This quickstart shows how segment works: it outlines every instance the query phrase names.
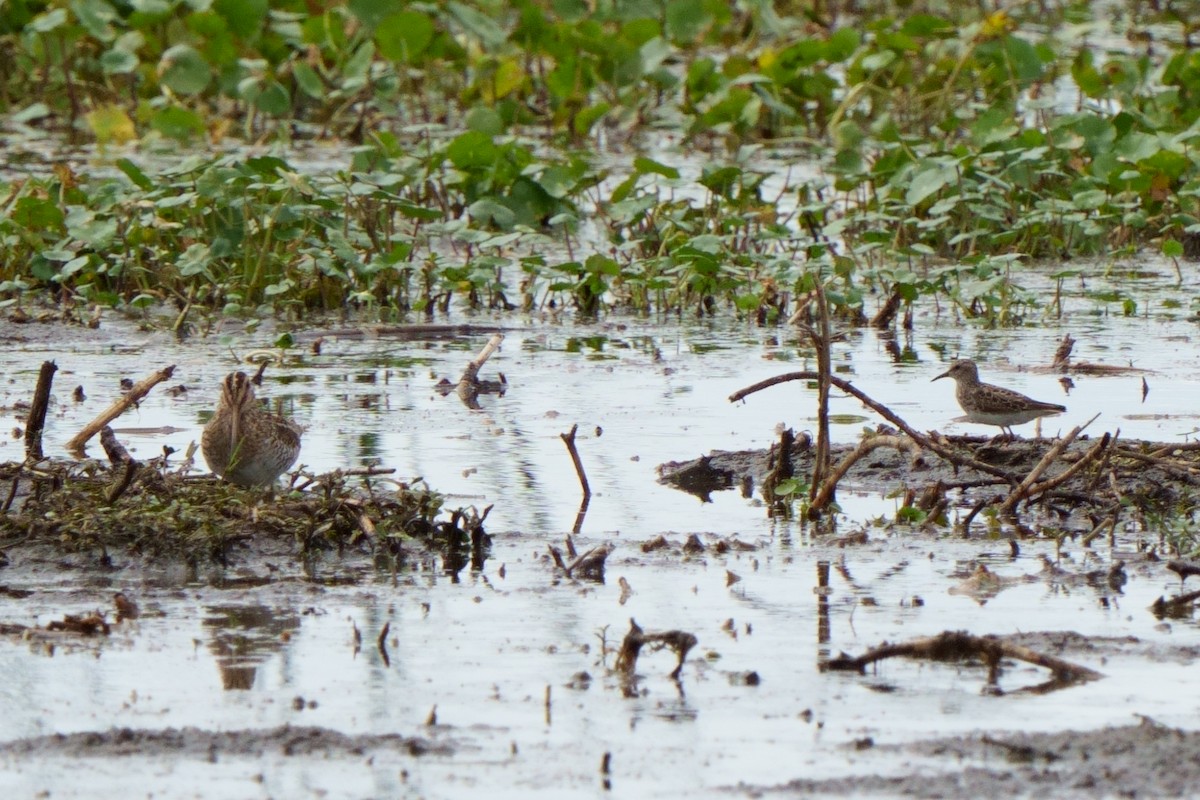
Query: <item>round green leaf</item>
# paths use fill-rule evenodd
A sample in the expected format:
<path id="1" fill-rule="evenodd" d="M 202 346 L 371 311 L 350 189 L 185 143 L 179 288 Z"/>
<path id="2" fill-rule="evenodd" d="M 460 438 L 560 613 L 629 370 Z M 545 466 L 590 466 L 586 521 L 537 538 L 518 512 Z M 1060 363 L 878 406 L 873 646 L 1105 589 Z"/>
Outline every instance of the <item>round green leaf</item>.
<path id="1" fill-rule="evenodd" d="M 348 5 L 349 10 L 367 26 L 372 28 L 385 18 L 402 10 L 404 6 L 403 0 L 349 0 Z"/>
<path id="2" fill-rule="evenodd" d="M 497 149 L 490 136 L 478 131 L 468 131 L 455 138 L 448 147 L 447 153 L 454 166 L 460 169 L 485 168 L 493 164 L 497 156 Z"/>
<path id="3" fill-rule="evenodd" d="M 277 81 L 272 81 L 263 87 L 255 100 L 255 104 L 258 109 L 273 116 L 282 116 L 288 114 L 291 109 L 291 98 L 286 88 Z"/>
<path id="4" fill-rule="evenodd" d="M 411 62 L 427 48 L 434 36 L 434 25 L 432 19 L 426 14 L 416 11 L 405 11 L 387 17 L 378 24 L 375 33 L 375 39 L 380 53 L 389 60 Z"/>
<path id="5" fill-rule="evenodd" d="M 159 65 L 159 70 L 162 83 L 178 94 L 193 95 L 202 92 L 208 85 L 211 80 L 211 70 L 204 58 L 196 49 L 188 45 L 175 45 L 164 52 Z"/>
<path id="6" fill-rule="evenodd" d="M 97 140 L 100 144 L 113 143 L 123 143 L 131 141 L 137 138 L 137 133 L 132 121 L 120 106 L 106 105 L 95 109 L 86 115 L 86 120 Z"/>
<path id="7" fill-rule="evenodd" d="M 193 111 L 179 106 L 171 106 L 156 112 L 151 119 L 151 127 L 162 135 L 175 140 L 185 141 L 195 136 L 202 136 L 205 131 L 205 125 L 203 119 Z"/>
<path id="8" fill-rule="evenodd" d="M 105 74 L 111 75 L 132 73 L 140 63 L 135 53 L 121 49 L 110 49 L 100 56 L 100 64 Z"/>
<path id="9" fill-rule="evenodd" d="M 256 37 L 260 31 L 267 16 L 268 4 L 267 0 L 215 0 L 212 6 L 213 10 L 225 18 L 230 29 L 244 39 L 251 39 Z"/>
<path id="10" fill-rule="evenodd" d="M 297 61 L 292 66 L 292 73 L 300 90 L 313 99 L 322 99 L 325 95 L 325 86 L 317 72 L 305 62 Z"/>
<path id="11" fill-rule="evenodd" d="M 489 136 L 501 135 L 504 129 L 504 124 L 499 114 L 492 107 L 476 106 L 466 114 L 465 122 L 468 129 L 483 133 Z"/>

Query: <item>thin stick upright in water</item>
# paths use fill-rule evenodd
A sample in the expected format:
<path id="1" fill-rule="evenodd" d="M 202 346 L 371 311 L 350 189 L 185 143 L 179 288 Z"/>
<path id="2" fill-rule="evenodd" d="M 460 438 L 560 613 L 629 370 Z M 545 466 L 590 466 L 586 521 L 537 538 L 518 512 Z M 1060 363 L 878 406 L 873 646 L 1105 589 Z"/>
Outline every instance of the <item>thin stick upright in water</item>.
<path id="1" fill-rule="evenodd" d="M 591 494 L 589 484 L 575 442 L 575 436 L 577 431 L 578 425 L 574 424 L 568 434 L 560 434 L 560 438 L 564 441 L 571 457 L 579 479 L 585 500 L 590 498 Z"/>
<path id="2" fill-rule="evenodd" d="M 25 431 L 26 457 L 31 460 L 36 461 L 43 457 L 42 442 L 42 437 L 53 378 L 57 368 L 55 361 L 47 361 L 42 364 Z"/>

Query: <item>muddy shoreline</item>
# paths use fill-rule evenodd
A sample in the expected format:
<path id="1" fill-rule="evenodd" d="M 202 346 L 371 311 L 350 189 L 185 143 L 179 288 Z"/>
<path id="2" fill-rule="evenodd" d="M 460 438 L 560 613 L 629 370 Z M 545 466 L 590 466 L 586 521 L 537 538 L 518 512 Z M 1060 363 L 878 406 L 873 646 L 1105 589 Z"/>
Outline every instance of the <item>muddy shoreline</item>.
<path id="1" fill-rule="evenodd" d="M 900 793 L 888 781 L 945 772 L 944 797 L 971 770 L 984 770 L 994 791 L 1030 795 L 1045 785 L 1002 762 L 998 744 L 966 757 L 925 755 L 931 742 L 967 749 L 986 732 L 995 741 L 1124 730 L 1141 715 L 1187 731 L 1195 717 L 1195 613 L 1191 605 L 1158 615 L 1152 606 L 1195 588 L 1166 567 L 1170 547 L 1187 536 L 1187 515 L 1144 513 L 1181 506 L 1190 488 L 1191 450 L 1156 455 L 1148 440 L 1176 441 L 1191 428 L 1190 352 L 1156 351 L 1150 398 L 1143 408 L 1140 381 L 1082 380 L 1055 435 L 1105 412 L 1042 476 L 1054 480 L 1112 431 L 1111 455 L 1084 464 L 1078 479 L 1114 473 L 1126 499 L 1114 524 L 1089 539 L 1116 497 L 1088 503 L 1073 483 L 1016 504 L 1017 521 L 985 509 L 961 527 L 975 503 L 1014 491 L 1006 478 L 886 445 L 850 467 L 836 493 L 839 509 L 818 523 L 773 513 L 759 492 L 780 421 L 802 432 L 811 423 L 813 392 L 799 384 L 730 406 L 729 393 L 781 369 L 799 345 L 742 327 L 554 327 L 515 328 L 487 367 L 506 374 L 507 394 L 482 397 L 477 411 L 437 392 L 484 343 L 433 338 L 409 343 L 331 335 L 319 353 L 293 351 L 268 374 L 264 393 L 307 427 L 303 459 L 311 472 L 396 470 L 371 477 L 375 500 L 321 505 L 228 497 L 194 474 L 180 477 L 194 496 L 188 514 L 207 504 L 228 506 L 226 548 L 179 560 L 148 518 L 130 549 L 116 536 L 105 545 L 46 504 L 37 526 L 55 541 L 10 540 L 0 578 L 0 627 L 1 672 L 0 792 L 9 796 L 114 797 L 135 780 L 161 796 L 469 797 L 510 786 L 513 797 L 589 797 L 605 790 L 649 797 Z M 48 407 L 44 452 L 60 459 L 64 444 L 119 393 L 119 379 L 174 362 L 187 391 L 149 395 L 115 431 L 137 461 L 178 466 L 211 410 L 221 377 L 239 365 L 224 341 L 189 342 L 106 323 L 103 342 L 54 338 L 17 344 L 9 355 L 8 421 L 17 428 L 41 362 L 58 358 L 61 379 Z M 953 391 L 925 392 L 940 360 L 917 338 L 918 362 L 897 364 L 870 331 L 846 344 L 855 385 L 887 402 L 918 431 L 945 430 L 946 447 L 1016 476 L 1043 457 L 1052 439 L 989 447 L 982 436 L 955 436 Z M 1007 659 L 993 681 L 984 662 L 890 658 L 859 674 L 821 671 L 831 659 L 948 632 L 992 636 L 1079 664 L 1104 677 L 1039 693 L 1048 669 Z M 494 507 L 485 523 L 490 549 L 422 547 L 419 531 L 400 533 L 400 558 L 371 546 L 363 515 L 383 531 L 398 489 L 421 476 L 451 510 Z M 708 503 L 655 479 L 655 466 L 697 452 L 758 450 Z M 632 620 L 649 632 L 682 632 L 696 638 L 675 681 L 676 652 L 642 647 L 631 686 L 614 664 Z M 1033 353 L 1036 331 L 977 333 L 955 326 L 935 332 L 937 347 L 984 356 L 992 346 Z M 834 434 L 834 462 L 859 446 L 864 424 L 858 401 L 836 396 Z M 609 550 L 603 580 L 563 571 L 549 550 L 573 563 L 564 537 L 576 525 L 575 552 Z M 560 436 L 574 426 L 593 493 L 585 519 L 578 514 L 580 485 Z M 166 510 L 170 499 L 149 476 L 128 486 L 104 514 L 118 522 L 143 488 Z M 1011 371 L 1000 377 L 1034 396 L 1053 397 L 1051 379 Z M 106 636 L 51 625 L 91 614 L 111 625 Z M 116 477 L 96 461 L 76 463 L 104 490 Z M 141 615 L 118 623 L 114 595 L 136 602 Z M 233 337 L 238 350 L 259 348 L 271 335 Z M 792 463 L 798 479 L 812 466 L 801 448 Z M 0 460 L 20 461 L 21 442 L 11 439 Z M 941 483 L 934 505 L 922 512 L 923 489 Z M 47 500 L 57 491 L 48 473 L 41 488 Z M 319 537 L 346 533 L 345 547 Z"/>

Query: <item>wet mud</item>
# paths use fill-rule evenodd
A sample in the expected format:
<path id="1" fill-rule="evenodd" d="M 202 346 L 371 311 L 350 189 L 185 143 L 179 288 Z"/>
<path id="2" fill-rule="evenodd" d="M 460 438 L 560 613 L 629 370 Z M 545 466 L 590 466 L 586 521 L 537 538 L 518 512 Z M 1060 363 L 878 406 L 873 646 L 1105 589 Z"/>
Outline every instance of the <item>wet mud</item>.
<path id="1" fill-rule="evenodd" d="M 1193 445 L 1143 441 L 1118 441 L 1107 435 L 1093 440 L 1084 435 L 1064 445 L 1062 440 L 1031 439 L 1005 440 L 975 436 L 928 436 L 949 452 L 949 457 L 928 450 L 883 425 L 856 445 L 834 444 L 830 450 L 832 463 L 838 465 L 835 486 L 851 493 L 872 493 L 901 498 L 901 508 L 917 508 L 922 519 L 945 526 L 951 522 L 946 512 L 955 508 L 970 510 L 957 516 L 960 527 L 968 527 L 982 511 L 993 507 L 1004 512 L 1020 537 L 1034 533 L 1021 519 L 1054 526 L 1059 533 L 1106 533 L 1129 520 L 1142 520 L 1147 514 L 1168 515 L 1190 506 L 1200 480 L 1200 450 Z M 768 449 L 713 452 L 692 460 L 666 462 L 658 466 L 659 481 L 709 502 L 714 492 L 737 489 L 745 498 L 762 491 L 780 464 L 783 441 Z M 816 449 L 808 434 L 792 438 L 788 431 L 787 474 L 804 479 L 815 471 Z"/>
<path id="2" fill-rule="evenodd" d="M 127 728 L 72 734 L 59 734 L 0 743 L 0 754 L 14 758 L 33 756 L 80 759 L 87 758 L 111 758 L 136 755 L 142 757 L 168 756 L 199 761 L 214 761 L 223 757 L 262 758 L 266 756 L 309 758 L 360 758 L 385 752 L 417 757 L 427 754 L 447 756 L 455 754 L 452 743 L 425 736 L 377 735 L 349 735 L 322 728 L 284 725 L 276 728 L 236 731 L 213 731 L 191 728 L 156 730 L 138 730 Z"/>
<path id="3" fill-rule="evenodd" d="M 988 469 L 903 447 L 877 446 L 846 468 L 833 509 L 818 522 L 780 514 L 761 495 L 781 423 L 796 430 L 793 476 L 809 475 L 813 394 L 800 384 L 732 406 L 730 393 L 784 369 L 779 360 L 808 358 L 801 342 L 745 327 L 640 325 L 512 328 L 481 377 L 505 376 L 502 392 L 476 394 L 473 407 L 437 385 L 454 382 L 495 330 L 484 321 L 455 335 L 358 335 L 330 326 L 319 348 L 294 348 L 268 370 L 263 395 L 306 427 L 302 469 L 312 478 L 341 470 L 354 494 L 315 498 L 235 496 L 181 462 L 212 409 L 220 379 L 277 332 L 227 333 L 183 344 L 162 333 L 106 320 L 96 331 L 25 325 L 0 359 L 10 378 L 0 389 L 4 425 L 23 429 L 39 363 L 54 358 L 61 367 L 47 409 L 43 450 L 69 470 L 0 483 L 22 525 L 6 534 L 0 578 L 0 792 L 7 796 L 114 797 L 136 780 L 160 797 L 595 796 L 812 796 L 979 795 L 1118 794 L 1142 779 L 1157 797 L 1187 791 L 1114 755 L 1112 780 L 1066 744 L 1088 741 L 1092 761 L 1123 745 L 1195 762 L 1197 622 L 1189 560 L 1172 549 L 1188 536 L 1194 351 L 1154 351 L 1148 400 L 1139 377 L 1084 377 L 1049 437 L 1103 416 L 1052 460 L 1032 488 L 1065 474 L 1109 433 L 1109 444 L 1064 481 L 1018 497 L 1011 516 L 998 511 L 1048 451 L 1049 438 L 995 444 L 956 425 L 953 392 L 927 387 L 948 348 L 986 359 L 989 347 L 1034 348 L 1036 331 L 974 333 L 952 325 L 904 346 L 916 361 L 895 362 L 875 334 L 851 335 L 843 373 L 937 441 Z M 68 462 L 63 445 L 119 393 L 119 379 L 174 362 L 173 393 L 154 391 L 111 427 L 142 467 L 171 471 L 197 507 L 222 509 L 224 547 L 173 547 L 151 518 L 132 525 L 113 512 L 146 499 L 170 507 L 151 474 L 132 480 L 110 504 L 105 494 L 123 475 L 100 457 Z M 425 547 L 397 493 L 422 479 L 444 522 L 455 509 L 485 509 L 490 547 Z M 834 464 L 860 447 L 867 413 L 853 398 L 833 397 Z M 114 523 L 108 540 L 52 500 L 77 476 L 81 501 Z M 961 632 L 984 644 L 949 660 L 922 657 L 918 644 Z M 1050 398 L 1054 378 L 1009 371 L 1003 381 Z M 579 478 L 562 438 L 571 429 L 592 493 L 581 514 Z M 1055 682 L 1054 658 L 1099 676 Z M 25 444 L 18 435 L 0 443 L 0 460 L 19 464 Z M 848 673 L 825 667 L 908 645 Z M 655 467 L 698 452 L 712 455 L 685 465 Z M 1180 735 L 1139 730 L 1142 717 Z"/>
<path id="4" fill-rule="evenodd" d="M 729 794 L 753 797 L 838 797 L 1003 798 L 1049 796 L 1057 798 L 1134 797 L 1184 798 L 1194 796 L 1200 773 L 1200 734 L 1157 724 L 1149 719 L 1141 723 L 1093 731 L 1069 731 L 1050 734 L 998 733 L 929 741 L 911 745 L 877 747 L 866 739 L 851 744 L 861 772 L 852 777 L 821 781 L 798 780 L 771 787 L 737 786 Z M 871 774 L 873 760 L 919 763 L 920 767 L 899 775 Z"/>

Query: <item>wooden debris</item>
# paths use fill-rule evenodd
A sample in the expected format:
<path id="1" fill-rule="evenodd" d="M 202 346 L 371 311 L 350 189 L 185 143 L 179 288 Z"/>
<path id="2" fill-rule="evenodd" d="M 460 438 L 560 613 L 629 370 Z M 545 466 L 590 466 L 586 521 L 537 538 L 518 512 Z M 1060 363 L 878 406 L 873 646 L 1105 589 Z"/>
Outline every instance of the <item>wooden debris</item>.
<path id="1" fill-rule="evenodd" d="M 464 404 L 473 409 L 479 409 L 478 398 L 480 394 L 496 391 L 502 393 L 502 389 L 498 390 L 480 381 L 478 377 L 479 371 L 487 361 L 496 351 L 504 339 L 504 335 L 500 333 L 494 333 L 476 356 L 468 364 L 454 389 Z M 502 379 L 500 385 L 506 384 Z"/>
<path id="2" fill-rule="evenodd" d="M 171 378 L 175 368 L 173 364 L 152 374 L 138 383 L 116 400 L 66 444 L 66 450 L 80 456 L 88 440 L 124 412 L 135 405 L 158 384 Z"/>
<path id="3" fill-rule="evenodd" d="M 1200 599 L 1200 591 L 1194 591 L 1168 599 L 1160 597 L 1149 608 L 1156 617 L 1173 617 L 1191 614 L 1196 604 Z"/>
<path id="4" fill-rule="evenodd" d="M 1064 437 L 1060 439 L 1044 454 L 1042 458 L 1001 504 L 999 509 L 1002 514 L 1011 514 L 1016 504 L 1029 495 L 1030 488 L 1045 471 L 1079 435 L 1082 431 L 1090 425 L 1100 415 L 1096 414 L 1085 425 L 1077 426 Z M 1099 453 L 1099 449 L 1094 447 L 1088 454 L 1093 458 Z M 1108 438 L 1107 434 L 1101 444 L 1106 447 Z"/>
<path id="5" fill-rule="evenodd" d="M 105 636 L 110 634 L 111 628 L 103 616 L 97 613 L 93 613 L 81 616 L 71 615 L 65 615 L 61 621 L 51 621 L 46 626 L 46 631 L 66 632 L 88 637 L 99 634 Z"/>
<path id="6" fill-rule="evenodd" d="M 390 621 L 384 623 L 384 625 L 377 639 L 377 647 L 379 651 L 385 667 L 390 667 L 390 658 L 387 645 L 387 637 L 390 631 Z"/>
<path id="7" fill-rule="evenodd" d="M 563 558 L 561 551 L 557 547 L 549 546 L 549 551 L 557 567 L 568 577 L 594 581 L 603 583 L 604 579 L 605 563 L 608 556 L 615 549 L 610 545 L 606 543 L 589 550 L 568 565 Z"/>
<path id="8" fill-rule="evenodd" d="M 649 644 L 653 650 L 668 648 L 677 653 L 678 661 L 676 667 L 669 675 L 674 679 L 678 679 L 688 652 L 698 643 L 698 638 L 687 632 L 676 630 L 661 632 L 646 632 L 631 618 L 631 627 L 622 644 L 615 663 L 615 668 L 626 680 L 631 682 L 635 676 L 637 659 L 643 646 Z"/>
<path id="9" fill-rule="evenodd" d="M 794 431 L 790 428 L 784 428 L 780 433 L 778 444 L 771 449 L 771 455 L 773 466 L 763 482 L 762 489 L 763 498 L 769 504 L 784 505 L 777 500 L 775 489 L 780 483 L 793 477 L 794 469 L 791 453 L 795 439 Z"/>
<path id="10" fill-rule="evenodd" d="M 117 614 L 116 619 L 120 622 L 131 619 L 137 619 L 140 615 L 140 609 L 137 603 L 123 592 L 116 592 L 113 598 Z"/>
<path id="11" fill-rule="evenodd" d="M 669 547 L 669 543 L 665 537 L 661 534 L 652 539 L 643 543 L 641 547 L 642 552 L 647 553 L 657 550 Z"/>
<path id="12" fill-rule="evenodd" d="M 810 505 L 810 515 L 819 514 L 834 500 L 837 483 L 841 480 L 854 464 L 879 447 L 893 447 L 898 450 L 907 450 L 919 456 L 919 445 L 913 441 L 899 436 L 868 434 L 863 437 L 856 448 L 844 457 L 832 471 L 815 494 Z"/>
<path id="13" fill-rule="evenodd" d="M 591 496 L 590 487 L 587 478 L 576 444 L 576 436 L 578 425 L 574 424 L 568 433 L 560 435 L 567 448 L 569 454 L 572 460 L 582 491 L 585 503 Z M 586 511 L 586 507 L 582 510 Z"/>
<path id="14" fill-rule="evenodd" d="M 1180 559 L 1176 559 L 1168 562 L 1166 568 L 1180 576 L 1181 582 L 1185 582 L 1187 578 L 1193 575 L 1200 575 L 1200 563 Z"/>
<path id="15" fill-rule="evenodd" d="M 998 476 L 1014 486 L 1019 482 L 1016 476 L 1004 469 L 965 455 L 931 437 L 920 434 L 887 407 L 874 400 L 849 382 L 831 374 L 828 379 L 832 385 L 854 397 L 897 427 L 922 447 L 935 453 L 956 466 L 967 467 L 986 474 Z M 809 381 L 821 379 L 819 373 L 810 371 L 798 371 L 772 377 L 737 391 L 729 397 L 730 402 L 736 402 L 752 394 L 781 383 L 797 380 Z"/>
<path id="16" fill-rule="evenodd" d="M 895 644 L 885 644 L 858 657 L 853 657 L 843 654 L 822 664 L 821 670 L 865 672 L 867 666 L 880 660 L 899 656 L 937 661 L 960 661 L 968 659 L 981 659 L 990 669 L 989 681 L 994 683 L 1001 659 L 1010 657 L 1052 670 L 1055 684 L 1071 683 L 1102 678 L 1101 673 L 1059 658 L 1039 653 L 1023 646 L 1010 643 L 993 636 L 976 636 L 961 632 L 946 632 L 938 635 Z"/>
<path id="17" fill-rule="evenodd" d="M 28 416 L 25 431 L 25 440 L 26 458 L 32 461 L 37 461 L 43 458 L 42 438 L 54 374 L 58 369 L 54 361 L 45 361 L 41 366 L 38 380 Z"/>

